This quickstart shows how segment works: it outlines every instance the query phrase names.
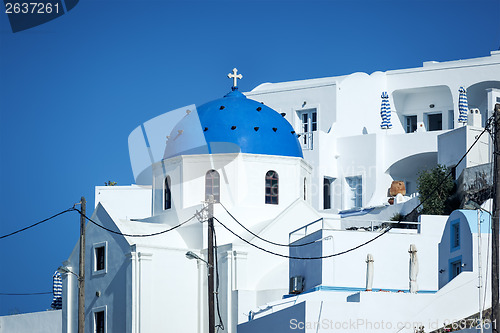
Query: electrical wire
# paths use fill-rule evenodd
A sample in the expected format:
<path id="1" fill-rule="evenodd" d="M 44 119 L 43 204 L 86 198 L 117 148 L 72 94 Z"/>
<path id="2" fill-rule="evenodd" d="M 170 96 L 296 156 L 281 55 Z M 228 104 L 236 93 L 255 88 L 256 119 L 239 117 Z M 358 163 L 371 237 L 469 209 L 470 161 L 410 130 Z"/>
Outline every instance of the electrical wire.
<path id="1" fill-rule="evenodd" d="M 16 234 L 34 227 L 50 220 L 56 217 L 71 211 L 75 210 L 75 208 L 69 208 L 41 221 L 35 223 L 31 225 L 21 229 L 15 231 L 5 235 L 0 236 L 0 239 L 3 239 Z"/>
<path id="2" fill-rule="evenodd" d="M 174 230 L 186 224 L 192 220 L 197 216 L 196 214 L 192 216 L 188 219 L 181 223 L 168 229 L 159 232 L 147 234 L 129 234 L 118 232 L 103 226 L 99 224 L 84 214 L 78 209 L 74 207 L 74 210 L 78 211 L 80 214 L 82 216 L 90 222 L 99 227 L 109 232 L 119 235 L 130 237 L 149 237 L 158 235 L 166 233 Z M 202 211 L 207 208 L 204 208 L 200 211 Z"/>
<path id="3" fill-rule="evenodd" d="M 437 191 L 446 180 L 446 179 L 452 175 L 452 171 L 451 169 L 448 173 L 442 180 L 431 192 L 427 197 L 422 200 L 420 200 L 420 203 L 405 216 L 407 216 L 412 214 L 413 213 L 428 200 L 430 199 L 433 194 Z M 493 118 L 493 116 L 492 116 L 486 121 L 486 126 L 481 133 L 477 136 L 475 140 L 472 144 L 456 164 L 457 166 L 461 163 L 471 150 L 474 147 L 481 137 L 488 129 L 490 125 Z M 400 221 L 397 222 L 401 222 L 401 219 Z"/>
<path id="4" fill-rule="evenodd" d="M 245 239 L 233 231 L 224 224 L 221 221 L 214 217 L 215 220 L 219 222 L 224 228 L 237 237 L 241 240 L 248 244 L 265 252 L 278 256 L 290 259 L 309 260 L 323 259 L 337 256 L 345 254 L 355 250 L 364 246 L 374 241 L 389 232 L 393 227 L 389 227 L 380 234 L 366 242 L 361 244 L 357 246 L 341 252 L 325 256 L 307 257 L 298 257 L 285 255 L 277 253 L 256 245 Z M 434 194 L 444 182 L 448 177 L 452 175 L 452 171 L 450 171 L 443 179 L 431 192 L 427 197 L 420 201 L 420 203 L 406 215 L 410 215 L 414 212 Z M 472 144 L 467 150 L 457 163 L 459 165 L 479 140 L 483 134 L 487 131 L 491 122 L 492 116 L 488 119 L 486 128 L 477 136 L 475 140 Z M 275 245 L 279 244 L 264 239 L 251 232 L 240 223 L 227 211 L 225 207 L 221 204 L 228 214 L 241 226 L 250 233 L 258 238 L 267 242 Z M 403 221 L 399 220 L 398 224 Z M 283 247 L 283 244 L 279 245 Z"/>
<path id="5" fill-rule="evenodd" d="M 390 227 L 385 230 L 381 233 L 375 237 L 355 247 L 333 254 L 324 256 L 308 257 L 302 257 L 290 256 L 277 253 L 266 249 L 252 243 L 248 241 L 233 231 L 224 224 L 221 221 L 214 217 L 214 221 L 215 219 L 220 224 L 227 230 L 235 236 L 246 243 L 256 248 L 273 255 L 285 258 L 292 259 L 307 260 L 311 260 L 324 259 L 342 255 L 351 252 L 368 244 L 374 241 L 384 235 L 392 229 Z"/>
<path id="6" fill-rule="evenodd" d="M 219 203 L 233 220 L 236 222 L 244 229 L 252 235 L 257 238 L 273 245 L 285 247 L 299 247 L 308 245 L 316 243 L 318 241 L 313 241 L 301 244 L 287 244 L 277 243 L 263 238 L 253 232 L 247 228 L 232 215 L 224 205 L 220 202 Z M 324 218 L 320 218 L 316 220 L 306 225 L 312 224 L 321 220 Z"/>
<path id="7" fill-rule="evenodd" d="M 34 293 L 0 293 L 0 296 L 27 296 L 42 295 L 53 294 L 53 292 L 36 292 Z"/>

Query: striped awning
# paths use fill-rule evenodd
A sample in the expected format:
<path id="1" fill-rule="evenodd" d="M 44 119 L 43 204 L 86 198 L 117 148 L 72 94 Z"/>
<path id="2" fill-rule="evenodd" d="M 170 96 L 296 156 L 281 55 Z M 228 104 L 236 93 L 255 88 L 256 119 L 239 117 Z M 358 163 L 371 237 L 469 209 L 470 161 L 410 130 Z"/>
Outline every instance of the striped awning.
<path id="1" fill-rule="evenodd" d="M 466 89 L 462 86 L 459 89 L 459 113 L 458 122 L 461 123 L 465 123 L 467 122 L 468 114 L 468 106 Z"/>
<path id="2" fill-rule="evenodd" d="M 382 100 L 381 105 L 381 110 L 380 112 L 382 120 L 381 124 L 381 128 L 384 129 L 389 129 L 392 127 L 391 120 L 391 110 L 389 101 L 389 97 L 387 93 L 388 92 L 383 92 L 381 96 Z"/>
<path id="3" fill-rule="evenodd" d="M 56 309 L 62 309 L 62 281 L 61 274 L 57 271 L 56 271 L 53 276 L 53 299 L 51 304 L 51 308 Z"/>

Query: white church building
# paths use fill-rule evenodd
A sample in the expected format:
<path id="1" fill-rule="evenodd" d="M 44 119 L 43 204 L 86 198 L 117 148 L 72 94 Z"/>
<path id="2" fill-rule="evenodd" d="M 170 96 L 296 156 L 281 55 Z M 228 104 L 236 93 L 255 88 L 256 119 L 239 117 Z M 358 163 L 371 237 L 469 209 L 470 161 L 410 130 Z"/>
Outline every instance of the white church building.
<path id="1" fill-rule="evenodd" d="M 185 253 L 190 251 L 205 259 L 207 254 L 207 199 L 213 195 L 217 250 L 218 292 L 221 332 L 310 332 L 380 330 L 383 319 L 385 332 L 413 332 L 420 322 L 427 332 L 478 312 L 481 306 L 489 307 L 489 295 L 480 304 L 477 287 L 481 270 L 483 287 L 486 276 L 489 215 L 481 214 L 482 230 L 478 231 L 477 212 L 460 210 L 449 216 L 421 216 L 411 229 L 388 229 L 391 217 L 400 212 L 406 214 L 417 205 L 416 182 L 418 172 L 441 163 L 455 169 L 456 178 L 466 168 L 491 162 L 491 143 L 485 134 L 460 165 L 456 164 L 482 130 L 496 103 L 500 103 L 500 50 L 487 57 L 438 63 L 429 61 L 416 68 L 279 83 L 265 83 L 246 93 L 238 92 L 236 80 L 242 77 L 233 70 L 233 89 L 225 96 L 197 107 L 192 105 L 163 114 L 142 124 L 129 135 L 129 148 L 136 185 L 95 187 L 96 206 L 86 230 L 85 315 L 86 332 L 208 332 L 207 287 L 207 266 L 203 260 L 189 260 Z M 62 331 L 77 333 L 78 280 L 72 273 L 63 276 Z M 465 87 L 470 110 L 467 122 L 459 122 L 460 87 Z M 402 181 L 407 189 L 388 204 L 391 182 Z M 381 128 L 381 95 L 390 106 L 390 124 Z M 78 274 L 79 244 L 63 266 Z M 417 273 L 409 274 L 411 256 L 413 264 L 418 256 Z M 489 283 L 481 294 L 488 295 Z M 340 254 L 365 243 L 356 250 Z M 480 258 L 480 243 L 484 248 Z"/>

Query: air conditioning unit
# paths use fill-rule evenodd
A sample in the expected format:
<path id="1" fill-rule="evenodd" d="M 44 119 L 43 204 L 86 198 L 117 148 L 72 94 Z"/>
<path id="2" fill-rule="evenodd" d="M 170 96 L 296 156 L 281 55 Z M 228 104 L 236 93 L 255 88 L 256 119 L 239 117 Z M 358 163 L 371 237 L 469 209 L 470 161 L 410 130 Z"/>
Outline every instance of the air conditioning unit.
<path id="1" fill-rule="evenodd" d="M 300 294 L 304 289 L 304 277 L 302 276 L 295 276 L 290 278 L 289 293 L 290 294 Z"/>

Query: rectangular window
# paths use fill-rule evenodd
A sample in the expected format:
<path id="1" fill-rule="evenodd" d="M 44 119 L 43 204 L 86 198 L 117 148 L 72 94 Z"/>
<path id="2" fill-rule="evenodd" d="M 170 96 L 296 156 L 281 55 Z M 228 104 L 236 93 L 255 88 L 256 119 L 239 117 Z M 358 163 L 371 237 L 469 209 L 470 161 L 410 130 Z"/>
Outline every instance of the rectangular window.
<path id="1" fill-rule="evenodd" d="M 406 133 L 412 133 L 416 131 L 417 129 L 417 116 L 415 115 L 413 116 L 407 116 L 405 117 L 406 121 Z"/>
<path id="2" fill-rule="evenodd" d="M 438 114 L 428 114 L 427 117 L 428 126 L 427 130 L 430 131 L 435 131 L 442 130 L 442 114 L 440 113 L 436 113 Z"/>
<path id="3" fill-rule="evenodd" d="M 312 111 L 311 114 L 311 130 L 313 131 L 317 131 L 317 113 L 316 111 Z"/>
<path id="4" fill-rule="evenodd" d="M 99 242 L 101 243 L 96 243 L 92 245 L 93 251 L 93 268 L 92 273 L 95 274 L 103 274 L 107 272 L 107 242 Z"/>
<path id="5" fill-rule="evenodd" d="M 309 122 L 308 115 L 307 113 L 303 113 L 302 116 L 302 129 L 303 133 L 305 133 L 309 132 Z"/>
<path id="6" fill-rule="evenodd" d="M 353 208 L 361 208 L 362 206 L 362 177 L 360 176 L 356 176 L 354 177 L 346 177 L 346 181 L 349 187 L 348 194 L 348 209 Z"/>
<path id="7" fill-rule="evenodd" d="M 324 203 L 323 204 L 323 209 L 330 209 L 331 207 L 331 179 L 325 177 L 324 179 L 323 190 Z"/>
<path id="8" fill-rule="evenodd" d="M 449 110 L 448 113 L 448 129 L 453 129 L 454 127 L 454 110 Z"/>
<path id="9" fill-rule="evenodd" d="M 450 265 L 450 279 L 452 279 L 460 274 L 462 269 L 462 264 L 461 260 L 459 260 L 452 262 Z"/>
<path id="10" fill-rule="evenodd" d="M 105 333 L 106 330 L 104 329 L 106 328 L 105 323 L 105 311 L 98 311 L 94 312 L 94 332 L 97 333 Z"/>
<path id="11" fill-rule="evenodd" d="M 106 269 L 105 268 L 105 248 L 106 247 L 103 246 L 95 248 L 96 264 L 96 269 L 97 271 Z"/>
<path id="12" fill-rule="evenodd" d="M 318 109 L 314 108 L 309 109 L 297 111 L 301 124 L 300 134 L 301 136 L 300 141 L 301 139 L 302 148 L 310 150 L 314 148 L 312 146 L 313 136 L 313 132 L 317 131 L 317 121 L 318 123 L 317 114 L 317 110 Z"/>
<path id="13" fill-rule="evenodd" d="M 456 249 L 460 247 L 460 225 L 458 221 L 457 223 L 451 225 L 452 236 L 452 249 Z"/>

